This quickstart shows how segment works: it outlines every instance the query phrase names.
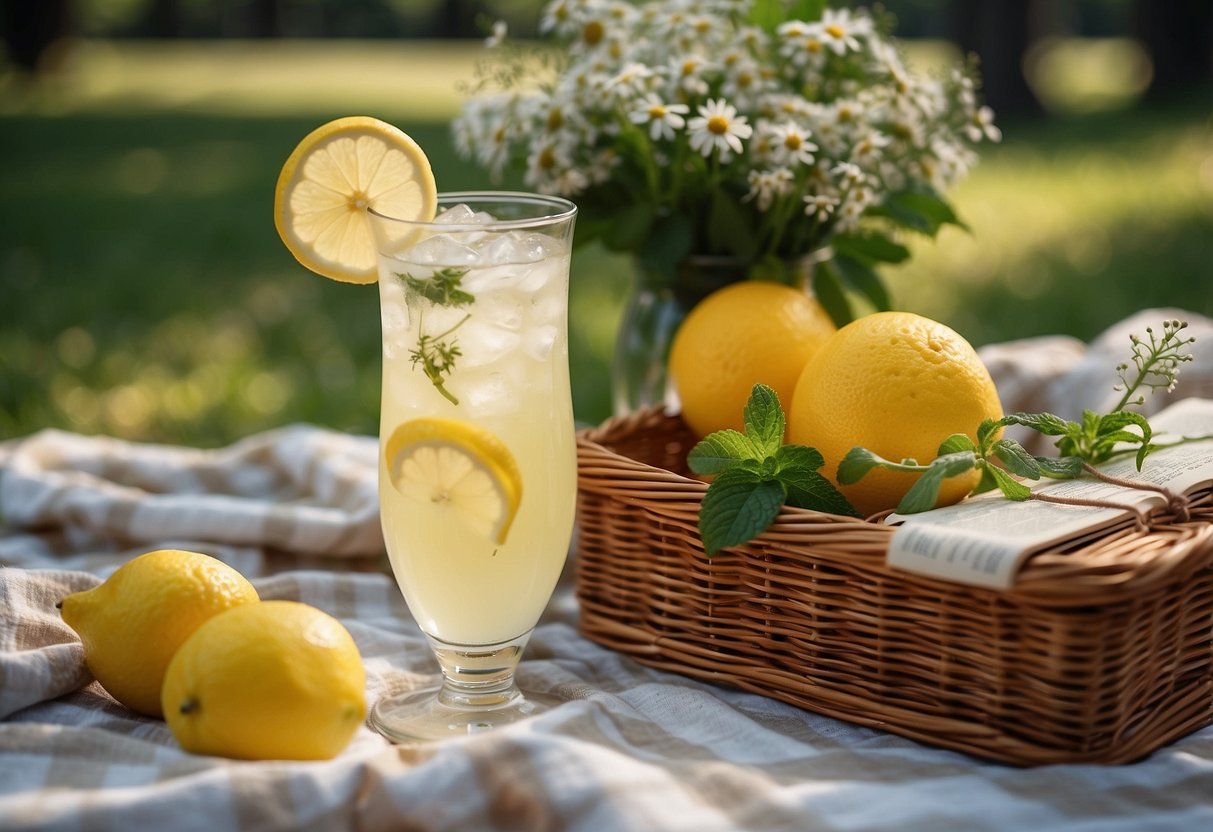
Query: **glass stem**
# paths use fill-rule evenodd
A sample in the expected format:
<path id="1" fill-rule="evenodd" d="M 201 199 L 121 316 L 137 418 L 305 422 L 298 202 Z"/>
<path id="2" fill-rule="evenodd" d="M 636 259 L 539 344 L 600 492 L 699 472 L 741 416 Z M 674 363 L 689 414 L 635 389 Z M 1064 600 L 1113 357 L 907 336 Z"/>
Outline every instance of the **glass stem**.
<path id="1" fill-rule="evenodd" d="M 441 704 L 456 709 L 489 709 L 514 703 L 522 697 L 515 681 L 515 671 L 530 634 L 529 632 L 507 642 L 490 645 L 468 645 L 450 644 L 433 637 L 428 638 L 440 664 L 443 680 L 438 699 Z"/>

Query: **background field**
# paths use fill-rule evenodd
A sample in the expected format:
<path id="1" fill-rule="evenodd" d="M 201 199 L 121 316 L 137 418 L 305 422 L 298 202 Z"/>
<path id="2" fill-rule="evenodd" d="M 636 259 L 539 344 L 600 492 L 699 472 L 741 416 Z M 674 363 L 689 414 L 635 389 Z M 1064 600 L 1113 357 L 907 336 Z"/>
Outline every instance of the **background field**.
<path id="1" fill-rule="evenodd" d="M 34 85 L 0 74 L 0 440 L 48 427 L 213 447 L 263 429 L 302 420 L 365 434 L 376 432 L 379 378 L 377 295 L 372 288 L 333 284 L 302 270 L 279 243 L 270 215 L 278 168 L 300 137 L 327 119 L 362 111 L 396 123 L 426 147 L 442 189 L 484 186 L 483 175 L 453 155 L 446 123 L 461 101 L 455 82 L 470 75 L 477 50 L 465 44 L 313 42 L 77 43 L 59 76 Z M 1090 338 L 1138 308 L 1169 305 L 1213 316 L 1213 146 L 1207 94 L 1154 109 L 1120 107 L 1100 82 L 1115 74 L 1090 70 L 1075 46 L 1076 69 L 1067 76 L 1063 60 L 1051 82 L 1055 114 L 1047 119 L 1003 122 L 1005 143 L 987 149 L 977 170 L 952 196 L 971 231 L 946 230 L 937 241 L 912 241 L 917 253 L 909 265 L 886 272 L 898 307 L 931 315 L 957 328 L 976 344 L 1054 333 Z M 607 416 L 608 352 L 631 274 L 626 260 L 587 246 L 574 259 L 571 350 L 576 413 L 584 423 Z"/>

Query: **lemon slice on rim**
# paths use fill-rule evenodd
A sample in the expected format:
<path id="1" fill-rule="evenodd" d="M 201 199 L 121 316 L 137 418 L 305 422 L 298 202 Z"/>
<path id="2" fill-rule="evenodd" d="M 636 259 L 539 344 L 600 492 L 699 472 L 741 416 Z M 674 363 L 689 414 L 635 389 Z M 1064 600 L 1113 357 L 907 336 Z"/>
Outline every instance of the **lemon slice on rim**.
<path id="1" fill-rule="evenodd" d="M 450 508 L 464 523 L 499 544 L 504 543 L 519 507 L 522 494 L 522 478 L 517 462 L 508 447 L 492 432 L 466 422 L 451 419 L 426 417 L 411 420 L 398 426 L 389 437 L 384 450 L 389 478 L 398 492 L 413 499 Z"/>
<path id="2" fill-rule="evenodd" d="M 376 282 L 378 276 L 376 245 L 367 214 L 368 207 L 398 219 L 428 221 L 434 217 L 437 201 L 436 184 L 427 158 L 416 142 L 398 128 L 372 117 L 354 116 L 329 121 L 306 136 L 285 161 L 277 182 L 274 209 L 276 227 L 283 242 L 301 264 L 318 274 L 340 281 L 363 284 Z"/>

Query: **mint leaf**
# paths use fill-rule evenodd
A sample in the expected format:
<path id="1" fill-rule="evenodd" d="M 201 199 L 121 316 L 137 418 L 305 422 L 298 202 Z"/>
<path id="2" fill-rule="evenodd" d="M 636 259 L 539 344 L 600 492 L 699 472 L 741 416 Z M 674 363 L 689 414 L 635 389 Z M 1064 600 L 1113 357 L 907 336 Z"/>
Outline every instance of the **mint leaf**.
<path id="1" fill-rule="evenodd" d="M 917 513 L 935 508 L 940 488 L 944 480 L 973 469 L 976 465 L 977 457 L 973 451 L 962 451 L 938 457 L 932 462 L 903 497 L 897 507 L 897 512 L 903 514 Z"/>
<path id="2" fill-rule="evenodd" d="M 778 479 L 787 491 L 786 503 L 795 507 L 844 516 L 863 517 L 827 478 L 815 471 L 798 468 L 782 473 Z"/>
<path id="3" fill-rule="evenodd" d="M 978 483 L 971 492 L 973 494 L 978 494 L 993 490 L 998 487 L 997 481 L 992 473 L 993 466 L 983 465 L 981 468 L 981 478 Z"/>
<path id="4" fill-rule="evenodd" d="M 1004 425 L 1017 425 L 1029 428 L 1044 435 L 1055 436 L 1065 436 L 1076 425 L 1050 413 L 1029 413 L 1017 412 L 1003 417 L 998 423 Z"/>
<path id="5" fill-rule="evenodd" d="M 1006 498 L 1015 501 L 1024 501 L 1030 496 L 1031 490 L 1026 486 L 1016 480 L 1003 470 L 993 466 L 987 466 L 986 470 L 990 473 L 996 482 L 998 487 Z"/>
<path id="6" fill-rule="evenodd" d="M 436 271 L 428 278 L 417 278 L 409 274 L 398 273 L 397 277 L 403 282 L 409 291 L 424 298 L 435 305 L 450 307 L 461 307 L 471 304 L 475 299 L 474 295 L 461 289 L 462 278 L 467 274 L 468 269 L 450 268 L 443 268 Z"/>
<path id="7" fill-rule="evenodd" d="M 783 442 L 785 427 L 785 418 L 777 395 L 773 389 L 763 384 L 755 384 L 743 412 L 746 437 L 752 442 L 759 455 L 766 456 L 776 454 Z"/>
<path id="8" fill-rule="evenodd" d="M 758 456 L 754 443 L 744 435 L 734 430 L 720 430 L 709 435 L 696 444 L 688 454 L 688 464 L 693 472 L 703 475 L 717 474 L 734 466 L 740 461 L 754 459 Z"/>
<path id="9" fill-rule="evenodd" d="M 953 453 L 967 451 L 976 453 L 977 447 L 969 437 L 969 436 L 963 433 L 958 433 L 950 436 L 942 442 L 938 449 L 937 454 L 941 456 Z"/>
<path id="10" fill-rule="evenodd" d="M 1000 439 L 993 445 L 993 454 L 1013 473 L 1034 480 L 1039 479 L 1041 474 L 1040 467 L 1033 456 L 1016 441 L 1009 439 Z"/>
<path id="11" fill-rule="evenodd" d="M 1042 476 L 1055 479 L 1071 479 L 1079 477 L 1083 472 L 1083 460 L 1077 456 L 1068 456 L 1055 458 L 1036 456 L 1035 460 Z"/>
<path id="12" fill-rule="evenodd" d="M 874 468 L 880 467 L 886 463 L 884 459 L 865 448 L 855 447 L 848 452 L 840 463 L 836 473 L 838 482 L 845 485 L 855 484 Z"/>
<path id="13" fill-rule="evenodd" d="M 743 544 L 755 537 L 768 527 L 778 514 L 787 496 L 783 487 L 778 481 L 761 479 L 756 473 L 739 468 L 723 471 L 716 477 L 704 497 L 699 511 L 699 527 L 706 554 L 711 557 L 722 549 Z"/>
<path id="14" fill-rule="evenodd" d="M 780 475 L 800 469 L 812 471 L 816 471 L 824 464 L 824 460 L 820 452 L 816 449 L 808 446 L 795 444 L 788 444 L 779 448 L 774 457 L 776 464 L 776 473 Z"/>

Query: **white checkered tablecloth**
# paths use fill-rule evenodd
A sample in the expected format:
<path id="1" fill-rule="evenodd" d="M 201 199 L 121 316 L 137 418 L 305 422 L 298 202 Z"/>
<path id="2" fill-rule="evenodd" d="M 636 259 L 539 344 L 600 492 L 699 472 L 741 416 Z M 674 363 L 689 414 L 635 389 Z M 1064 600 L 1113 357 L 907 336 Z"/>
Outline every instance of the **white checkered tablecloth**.
<path id="1" fill-rule="evenodd" d="M 437 669 L 383 562 L 377 514 L 375 440 L 295 425 L 213 451 L 139 444 L 47 431 L 0 445 L 0 829 L 356 829 L 813 830 L 1213 830 L 1213 727 L 1200 730 L 1134 765 L 1009 768 L 820 716 L 771 700 L 648 669 L 579 636 L 568 575 L 536 631 L 519 670 L 524 683 L 557 696 L 564 704 L 531 721 L 494 733 L 429 745 L 393 746 L 364 726 L 338 758 L 323 762 L 239 762 L 181 752 L 163 721 L 135 715 L 111 699 L 86 673 L 78 640 L 54 608 L 63 595 L 95 584 L 132 555 L 165 545 L 200 550 L 222 558 L 251 578 L 263 598 L 296 599 L 316 606 L 341 619 L 360 646 L 368 674 L 368 701 L 413 685 Z M 1069 339 L 1041 339 L 983 349 L 1008 410 L 1100 407 L 1109 388 L 1108 369 L 1126 356 L 1127 334 L 1171 316 L 1191 319 L 1200 351 L 1175 394 L 1213 397 L 1213 322 L 1169 310 L 1148 312 L 1088 346 Z"/>

